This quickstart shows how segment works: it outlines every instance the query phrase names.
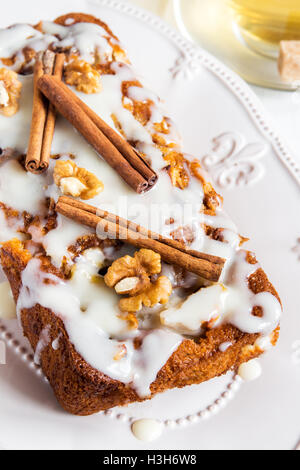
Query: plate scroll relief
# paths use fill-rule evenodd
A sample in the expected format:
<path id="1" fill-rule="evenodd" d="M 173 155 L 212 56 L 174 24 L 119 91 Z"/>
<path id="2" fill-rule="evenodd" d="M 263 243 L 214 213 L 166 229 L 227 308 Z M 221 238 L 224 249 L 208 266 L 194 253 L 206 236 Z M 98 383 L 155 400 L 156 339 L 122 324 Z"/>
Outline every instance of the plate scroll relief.
<path id="1" fill-rule="evenodd" d="M 264 167 L 261 161 L 268 149 L 268 145 L 263 142 L 247 143 L 245 138 L 240 134 L 236 132 L 226 132 L 216 137 L 212 140 L 212 148 L 210 152 L 202 158 L 202 165 L 209 173 L 213 178 L 217 185 L 224 189 L 230 189 L 237 187 L 252 185 L 262 178 L 264 174 Z"/>

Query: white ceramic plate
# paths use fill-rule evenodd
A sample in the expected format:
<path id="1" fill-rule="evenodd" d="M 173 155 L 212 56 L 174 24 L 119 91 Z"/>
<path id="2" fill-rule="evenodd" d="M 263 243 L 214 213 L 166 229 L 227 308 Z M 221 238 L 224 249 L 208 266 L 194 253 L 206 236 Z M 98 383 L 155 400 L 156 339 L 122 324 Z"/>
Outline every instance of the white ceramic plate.
<path id="1" fill-rule="evenodd" d="M 66 414 L 57 404 L 50 388 L 38 368 L 34 366 L 26 343 L 22 338 L 15 321 L 1 322 L 0 335 L 7 345 L 7 365 L 0 365 L 0 449 L 135 449 L 139 448 L 156 449 L 294 449 L 300 435 L 300 310 L 299 289 L 300 265 L 300 171 L 285 145 L 266 117 L 260 103 L 244 82 L 206 52 L 192 45 L 156 17 L 125 2 L 114 0 L 71 0 L 44 2 L 10 0 L 0 19 L 0 27 L 21 21 L 36 22 L 41 18 L 50 19 L 70 11 L 81 11 L 94 14 L 107 21 L 127 48 L 137 71 L 147 84 L 166 100 L 166 107 L 179 125 L 186 144 L 185 149 L 207 162 L 213 153 L 219 163 L 210 166 L 211 175 L 225 197 L 225 205 L 240 228 L 240 233 L 254 238 L 249 247 L 254 248 L 263 266 L 278 289 L 285 308 L 279 345 L 262 359 L 264 373 L 258 381 L 243 385 L 238 393 L 241 383 L 230 374 L 201 385 L 168 392 L 150 402 L 87 417 L 76 417 Z M 163 435 L 151 444 L 140 443 L 131 435 L 130 426 L 133 419 L 141 416 L 161 418 L 164 423 Z"/>

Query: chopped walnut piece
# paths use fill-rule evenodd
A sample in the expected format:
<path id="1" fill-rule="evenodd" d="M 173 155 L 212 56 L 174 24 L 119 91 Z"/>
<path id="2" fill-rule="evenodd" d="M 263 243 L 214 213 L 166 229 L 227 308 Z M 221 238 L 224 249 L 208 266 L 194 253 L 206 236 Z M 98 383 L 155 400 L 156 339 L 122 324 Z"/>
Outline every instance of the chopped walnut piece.
<path id="1" fill-rule="evenodd" d="M 115 126 L 115 127 L 126 140 L 126 135 L 124 131 L 120 122 L 117 117 L 113 112 L 111 115 L 111 118 Z"/>
<path id="2" fill-rule="evenodd" d="M 131 256 L 127 255 L 114 261 L 108 270 L 104 278 L 105 282 L 108 287 L 113 287 L 117 284 L 123 279 L 130 277 L 137 277 L 138 271 L 138 264 L 135 256 L 133 259 Z"/>
<path id="3" fill-rule="evenodd" d="M 181 189 L 185 189 L 189 183 L 189 176 L 186 162 L 184 158 L 183 154 L 175 151 L 171 151 L 164 155 L 164 159 L 169 163 L 167 170 L 170 176 L 173 186 L 177 187 Z"/>
<path id="4" fill-rule="evenodd" d="M 75 197 L 79 197 L 82 192 L 88 188 L 77 178 L 73 177 L 65 177 L 60 180 L 60 187 L 64 195 L 71 195 Z"/>
<path id="5" fill-rule="evenodd" d="M 223 235 L 224 229 L 222 228 L 215 228 L 205 224 L 204 223 L 203 228 L 204 230 L 206 235 L 212 239 L 214 240 L 223 242 L 224 240 L 224 233 Z"/>
<path id="6" fill-rule="evenodd" d="M 149 100 L 145 101 L 147 102 L 133 101 L 133 114 L 136 120 L 139 121 L 144 127 L 148 123 L 151 117 L 151 108 L 152 102 Z"/>
<path id="7" fill-rule="evenodd" d="M 102 86 L 100 77 L 100 73 L 87 62 L 83 60 L 77 58 L 66 65 L 65 70 L 65 80 L 67 84 L 75 86 L 77 90 L 89 94 L 94 93 L 98 93 L 102 90 Z"/>
<path id="8" fill-rule="evenodd" d="M 152 135 L 152 140 L 156 145 L 160 147 L 165 148 L 167 149 L 168 147 L 167 143 L 165 139 L 162 135 L 155 133 L 153 134 Z"/>
<path id="9" fill-rule="evenodd" d="M 141 249 L 136 255 L 140 263 L 146 270 L 149 275 L 151 275 L 158 274 L 161 270 L 161 255 L 151 250 L 145 249 Z"/>
<path id="10" fill-rule="evenodd" d="M 104 187 L 102 182 L 92 173 L 83 168 L 78 167 L 74 162 L 70 160 L 64 161 L 58 160 L 55 165 L 53 174 L 55 183 L 61 190 L 64 195 L 70 195 L 74 197 L 79 197 L 84 200 L 90 199 L 94 197 L 102 191 Z"/>
<path id="11" fill-rule="evenodd" d="M 200 164 L 199 160 L 196 159 L 189 163 L 190 170 L 192 175 L 196 177 L 201 183 L 203 187 L 204 197 L 203 201 L 204 209 L 204 213 L 208 215 L 215 215 L 217 206 L 218 208 L 222 203 L 223 199 L 214 189 L 211 183 L 205 180 L 204 173 Z"/>
<path id="12" fill-rule="evenodd" d="M 185 225 L 187 226 L 182 226 L 177 228 L 177 229 L 170 232 L 170 236 L 175 240 L 182 242 L 186 245 L 190 245 L 195 239 L 195 235 L 193 227 L 189 226 Z"/>
<path id="13" fill-rule="evenodd" d="M 220 206 L 220 204 L 222 201 L 222 197 L 216 192 L 211 184 L 212 183 L 207 182 L 203 185 L 204 193 L 204 197 L 203 201 L 204 207 L 204 212 L 209 215 L 215 215 L 216 211 L 216 208 Z"/>
<path id="14" fill-rule="evenodd" d="M 170 130 L 170 125 L 164 117 L 162 121 L 158 123 L 154 123 L 153 126 L 156 132 L 162 133 L 165 134 L 169 134 Z"/>
<path id="15" fill-rule="evenodd" d="M 128 64 L 130 63 L 127 57 L 126 53 L 118 44 L 114 44 L 113 47 L 113 54 L 112 52 L 113 58 L 114 60 L 123 63 Z"/>
<path id="16" fill-rule="evenodd" d="M 151 307 L 159 303 L 166 303 L 172 291 L 172 284 L 166 276 L 160 276 L 156 281 L 152 283 L 150 277 L 161 272 L 161 258 L 159 254 L 147 249 L 142 249 L 135 253 L 134 257 L 127 255 L 114 261 L 104 278 L 106 285 L 110 287 L 114 287 L 118 294 L 129 295 L 129 298 L 122 298 L 119 303 L 120 310 L 124 312 L 136 312 L 140 310 L 143 305 Z"/>
<path id="17" fill-rule="evenodd" d="M 131 312 L 136 312 L 140 311 L 143 306 L 148 307 L 153 307 L 158 304 L 166 304 L 168 301 L 172 291 L 172 285 L 170 280 L 165 276 L 160 276 L 155 282 L 150 285 L 147 289 L 138 295 L 127 298 L 122 298 L 119 303 L 119 306 L 122 311 Z"/>
<path id="18" fill-rule="evenodd" d="M 13 56 L 9 58 L 0 58 L 0 60 L 2 63 L 4 65 L 9 67 L 15 64 L 16 59 L 16 55 Z"/>
<path id="19" fill-rule="evenodd" d="M 153 143 L 157 145 L 157 146 L 161 151 L 164 157 L 168 157 L 169 152 L 174 151 L 178 146 L 178 142 L 173 141 L 175 140 L 169 139 L 168 141 L 160 134 L 156 133 L 152 134 L 152 139 Z"/>
<path id="20" fill-rule="evenodd" d="M 34 49 L 27 47 L 26 46 L 23 50 L 23 52 L 26 64 L 28 64 L 35 59 L 36 55 L 36 51 Z"/>
<path id="21" fill-rule="evenodd" d="M 161 260 L 160 255 L 150 250 L 142 249 L 135 253 L 134 257 L 127 255 L 114 261 L 108 270 L 104 278 L 106 285 L 115 288 L 117 293 L 128 294 L 133 295 L 147 288 L 150 284 L 150 275 L 157 274 L 161 271 Z M 123 292 L 120 292 L 120 288 L 124 290 Z M 134 281 L 138 278 L 138 282 Z"/>
<path id="22" fill-rule="evenodd" d="M 116 361 L 120 360 L 124 357 L 125 357 L 127 353 L 127 349 L 125 344 L 121 344 L 119 345 L 118 346 L 118 350 L 116 354 L 114 355 L 113 359 Z"/>
<path id="23" fill-rule="evenodd" d="M 19 100 L 21 93 L 22 83 L 18 80 L 18 76 L 16 72 L 9 70 L 5 68 L 0 68 L 0 113 L 8 117 L 14 115 L 18 111 L 19 105 Z"/>
<path id="24" fill-rule="evenodd" d="M 150 107 L 154 104 L 152 100 L 148 99 L 144 101 L 140 101 L 134 100 L 128 97 L 129 89 L 131 87 L 136 87 L 143 88 L 140 82 L 136 80 L 132 81 L 122 81 L 122 103 L 124 108 L 129 110 L 133 114 L 134 118 L 138 121 L 145 127 L 150 120 L 152 112 Z"/>
<path id="25" fill-rule="evenodd" d="M 128 294 L 134 290 L 137 286 L 139 282 L 139 278 L 137 277 L 127 277 L 118 282 L 115 286 L 115 290 L 117 294 Z"/>
<path id="26" fill-rule="evenodd" d="M 249 241 L 249 238 L 245 237 L 241 235 L 239 235 L 240 241 L 239 245 L 240 247 L 245 243 Z"/>
<path id="27" fill-rule="evenodd" d="M 138 328 L 139 324 L 138 320 L 134 312 L 128 313 L 129 312 L 125 313 L 123 311 L 120 315 L 120 317 L 121 319 L 126 321 L 130 330 L 135 330 Z"/>

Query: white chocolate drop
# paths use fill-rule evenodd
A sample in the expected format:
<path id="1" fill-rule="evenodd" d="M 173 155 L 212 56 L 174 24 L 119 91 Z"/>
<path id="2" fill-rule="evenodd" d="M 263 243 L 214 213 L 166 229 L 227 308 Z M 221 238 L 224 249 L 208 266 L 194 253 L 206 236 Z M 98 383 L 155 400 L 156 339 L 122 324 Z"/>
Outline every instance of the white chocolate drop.
<path id="1" fill-rule="evenodd" d="M 160 421 L 153 419 L 141 419 L 136 421 L 132 425 L 132 431 L 135 437 L 140 440 L 146 442 L 150 442 L 156 439 L 161 436 L 163 429 L 163 425 Z"/>
<path id="2" fill-rule="evenodd" d="M 238 375 L 245 381 L 253 381 L 257 379 L 262 373 L 262 368 L 260 363 L 257 359 L 253 359 L 245 363 L 241 364 L 238 370 Z"/>

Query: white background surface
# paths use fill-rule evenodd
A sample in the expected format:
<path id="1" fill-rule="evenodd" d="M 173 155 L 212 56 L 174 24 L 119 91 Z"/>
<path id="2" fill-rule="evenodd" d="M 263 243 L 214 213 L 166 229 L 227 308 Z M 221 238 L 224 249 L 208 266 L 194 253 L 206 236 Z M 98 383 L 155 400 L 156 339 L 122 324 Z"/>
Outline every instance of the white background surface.
<path id="1" fill-rule="evenodd" d="M 300 364 L 294 363 L 292 346 L 300 337 L 300 318 L 299 285 L 300 265 L 296 253 L 291 250 L 300 234 L 299 205 L 299 186 L 275 153 L 267 137 L 262 134 L 240 101 L 214 73 L 201 67 L 200 73 L 187 83 L 184 78 L 173 80 L 170 70 L 180 55 L 178 47 L 160 28 L 108 8 L 91 7 L 87 0 L 54 0 L 44 5 L 36 0 L 19 1 L 11 0 L 0 20 L 1 26 L 16 21 L 36 21 L 42 18 L 50 19 L 66 11 L 85 11 L 100 15 L 122 39 L 137 70 L 145 77 L 148 84 L 166 99 L 166 107 L 178 123 L 186 144 L 186 150 L 202 157 L 209 151 L 211 139 L 225 131 L 239 132 L 244 136 L 246 143 L 263 142 L 268 149 L 262 161 L 265 171 L 264 176 L 253 185 L 224 191 L 226 206 L 239 225 L 242 234 L 250 235 L 259 258 L 281 295 L 285 309 L 279 346 L 262 359 L 264 373 L 258 381 L 243 386 L 232 402 L 209 420 L 165 430 L 160 439 L 148 445 L 139 442 L 132 436 L 128 422 L 106 416 L 76 417 L 64 413 L 55 401 L 50 387 L 27 366 L 13 348 L 8 351 L 7 365 L 0 368 L 0 448 L 49 449 L 179 449 L 293 449 L 300 437 Z M 168 392 L 169 417 L 187 415 L 202 407 L 203 389 L 202 385 L 192 401 L 188 389 L 181 390 L 179 400 L 176 393 Z M 265 96 L 273 115 L 274 103 L 271 95 L 275 93 L 287 113 L 291 95 L 278 92 L 266 92 Z M 166 393 L 161 402 L 166 414 Z M 250 101 L 255 101 L 246 89 Z M 201 109 L 194 105 L 201 102 Z M 298 145 L 293 138 L 291 145 Z M 253 104 L 259 109 L 259 103 Z"/>

